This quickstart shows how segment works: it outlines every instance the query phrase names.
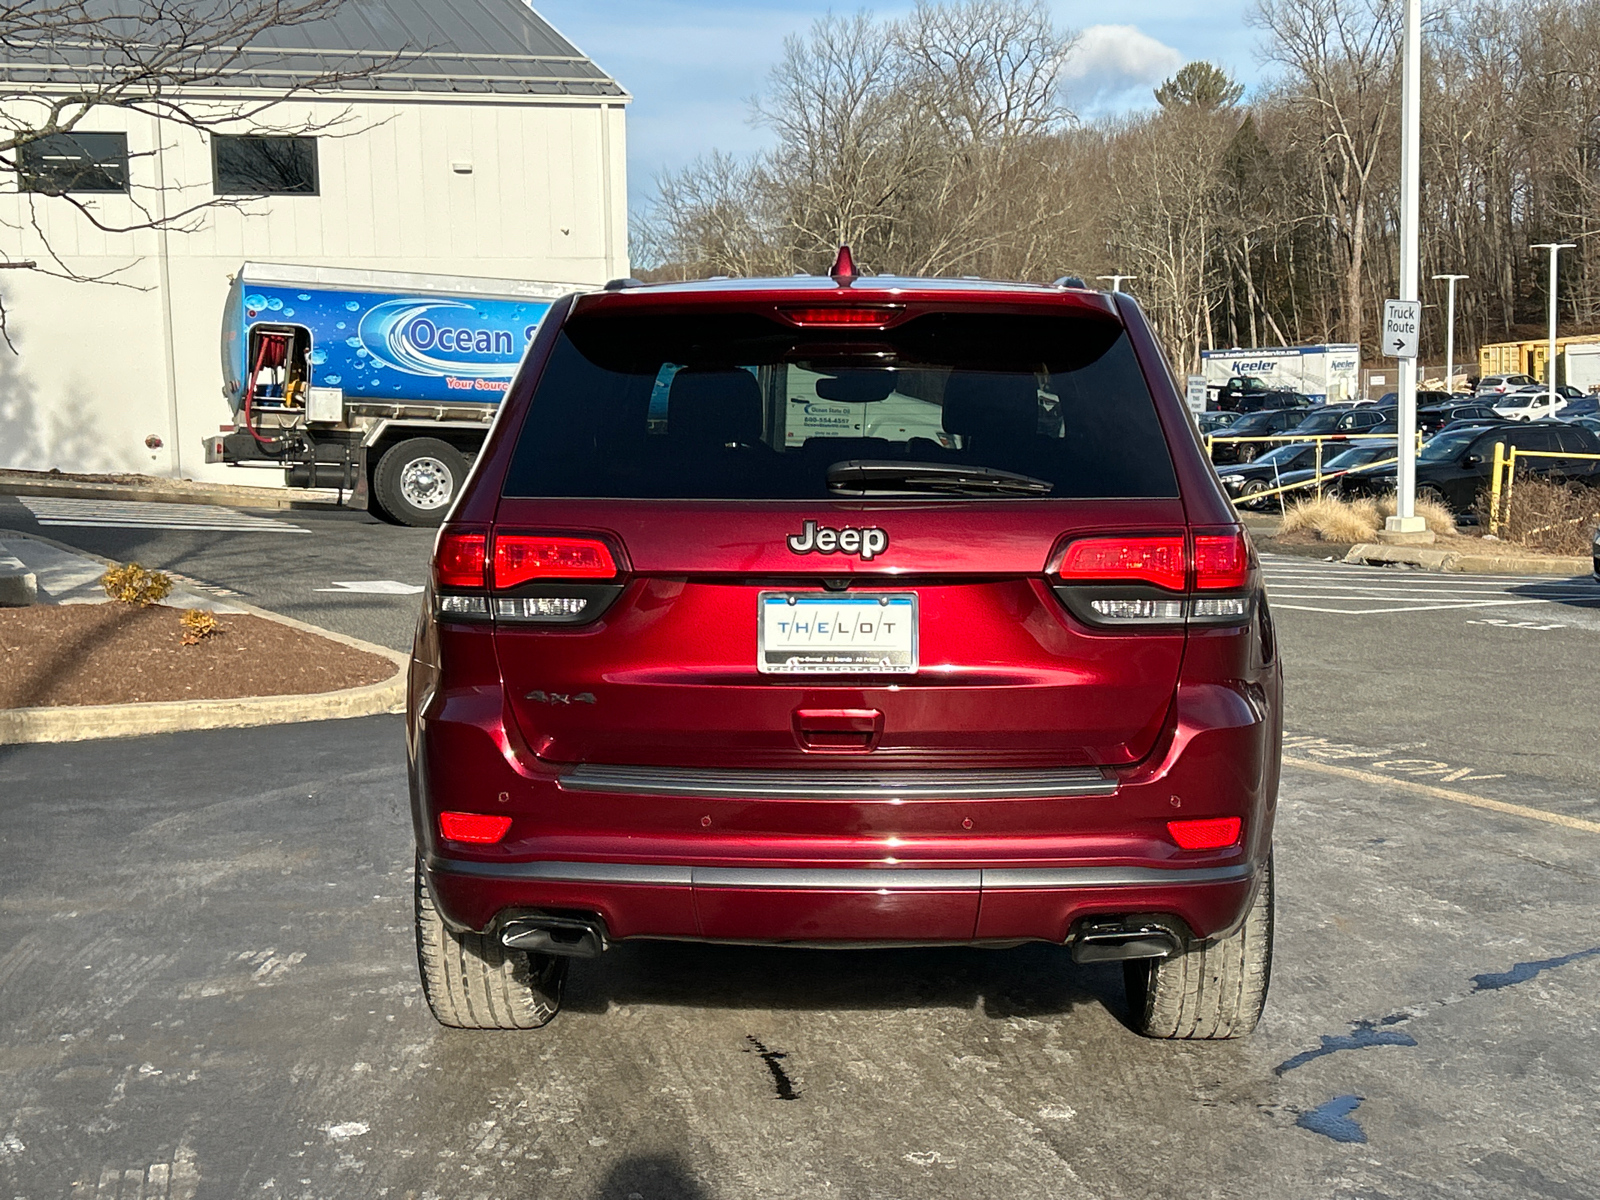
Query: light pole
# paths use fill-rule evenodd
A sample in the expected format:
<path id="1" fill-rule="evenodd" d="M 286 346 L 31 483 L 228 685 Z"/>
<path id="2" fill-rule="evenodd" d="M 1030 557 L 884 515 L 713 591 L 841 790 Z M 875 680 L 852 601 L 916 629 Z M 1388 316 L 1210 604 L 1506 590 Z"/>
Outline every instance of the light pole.
<path id="1" fill-rule="evenodd" d="M 1400 300 L 1415 302 L 1419 297 L 1419 230 L 1421 23 L 1421 0 L 1404 0 L 1401 135 L 1401 177 Z M 1415 514 L 1416 438 L 1416 395 L 1417 363 L 1415 358 L 1398 358 L 1397 515 L 1386 519 L 1384 532 L 1400 535 L 1423 534 L 1426 530 L 1425 522 Z"/>
<path id="2" fill-rule="evenodd" d="M 1137 277 L 1130 275 L 1117 274 L 1097 276 L 1097 279 L 1112 282 L 1112 292 L 1120 292 L 1122 283 L 1126 281 L 1136 279 Z"/>
<path id="3" fill-rule="evenodd" d="M 1561 250 L 1575 248 L 1575 243 L 1545 243 L 1532 245 L 1530 250 L 1549 250 L 1548 346 L 1546 367 L 1547 387 L 1552 415 L 1556 404 L 1556 354 L 1558 255 Z"/>
<path id="4" fill-rule="evenodd" d="M 1437 274 L 1431 277 L 1435 281 L 1447 281 L 1448 293 L 1447 298 L 1446 392 L 1453 392 L 1454 360 L 1454 329 L 1456 282 L 1470 278 L 1462 274 Z"/>

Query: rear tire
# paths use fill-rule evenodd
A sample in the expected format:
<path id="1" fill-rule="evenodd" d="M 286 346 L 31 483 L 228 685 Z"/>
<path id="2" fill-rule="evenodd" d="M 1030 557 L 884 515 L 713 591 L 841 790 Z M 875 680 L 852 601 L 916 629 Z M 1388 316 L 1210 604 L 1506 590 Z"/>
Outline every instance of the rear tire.
<path id="1" fill-rule="evenodd" d="M 1268 485 L 1262 480 L 1253 479 L 1246 482 L 1241 489 L 1241 500 L 1245 507 L 1259 508 L 1266 502 L 1257 498 L 1260 494 L 1268 489 Z"/>
<path id="2" fill-rule="evenodd" d="M 1146 1037 L 1188 1040 L 1224 1040 L 1245 1037 L 1255 1030 L 1266 1000 L 1270 980 L 1274 919 L 1274 888 L 1272 859 L 1269 853 L 1264 877 L 1244 922 L 1231 936 L 1196 946 L 1183 953 L 1163 959 L 1129 961 L 1124 964 L 1125 987 L 1134 1029 Z"/>
<path id="3" fill-rule="evenodd" d="M 372 497 L 385 514 L 401 524 L 416 527 L 436 527 L 440 525 L 460 491 L 467 474 L 466 459 L 453 446 L 434 438 L 410 438 L 396 444 L 383 454 L 373 474 Z"/>
<path id="4" fill-rule="evenodd" d="M 446 926 L 431 897 L 419 861 L 415 881 L 415 918 L 418 962 L 424 993 L 435 1018 L 445 1026 L 463 1029 L 535 1029 L 547 1024 L 558 1012 L 569 959 L 508 949 L 489 935 L 453 931 Z"/>

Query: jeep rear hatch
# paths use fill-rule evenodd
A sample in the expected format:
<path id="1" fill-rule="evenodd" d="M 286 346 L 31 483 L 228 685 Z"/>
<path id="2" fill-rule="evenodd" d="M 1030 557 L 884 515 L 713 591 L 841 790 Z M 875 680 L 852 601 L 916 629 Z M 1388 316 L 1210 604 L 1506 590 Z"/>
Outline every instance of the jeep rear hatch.
<path id="1" fill-rule="evenodd" d="M 528 743 L 547 761 L 676 766 L 1043 766 L 1129 763 L 1148 754 L 1171 706 L 1184 647 L 1183 618 L 1098 620 L 1094 610 L 1069 611 L 1057 572 L 1070 542 L 1114 537 L 1089 556 L 1090 578 L 1132 597 L 1185 594 L 1189 545 L 1170 454 L 1127 334 L 1110 312 L 970 312 L 882 307 L 870 323 L 829 318 L 829 310 L 638 312 L 616 303 L 569 319 L 528 404 L 485 552 L 494 581 L 495 639 L 509 704 Z"/>

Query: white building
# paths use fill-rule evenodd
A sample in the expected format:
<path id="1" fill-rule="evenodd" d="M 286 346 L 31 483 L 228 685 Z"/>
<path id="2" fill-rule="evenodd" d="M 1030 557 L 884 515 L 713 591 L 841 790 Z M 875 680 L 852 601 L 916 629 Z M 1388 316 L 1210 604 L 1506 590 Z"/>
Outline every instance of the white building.
<path id="1" fill-rule="evenodd" d="M 0 179 L 0 259 L 30 260 L 115 283 L 75 282 L 31 270 L 0 271 L 0 287 L 15 355 L 0 345 L 0 467 L 147 473 L 260 484 L 282 476 L 203 464 L 201 440 L 233 417 L 221 389 L 219 329 L 230 276 L 245 261 L 533 279 L 591 287 L 626 274 L 625 91 L 520 0 L 352 0 L 317 24 L 281 30 L 247 48 L 244 68 L 188 104 L 220 113 L 283 91 L 294 81 L 347 69 L 353 55 L 381 57 L 391 64 L 378 78 L 301 96 L 213 133 L 119 108 L 95 109 L 79 127 L 65 164 L 38 168 L 72 171 L 73 198 L 90 206 L 88 215 L 16 172 Z M 15 108 L 59 90 L 36 64 L 0 61 L 0 76 Z M 231 206 L 201 208 L 170 231 L 105 232 L 140 222 L 140 210 L 178 214 L 226 193 Z"/>

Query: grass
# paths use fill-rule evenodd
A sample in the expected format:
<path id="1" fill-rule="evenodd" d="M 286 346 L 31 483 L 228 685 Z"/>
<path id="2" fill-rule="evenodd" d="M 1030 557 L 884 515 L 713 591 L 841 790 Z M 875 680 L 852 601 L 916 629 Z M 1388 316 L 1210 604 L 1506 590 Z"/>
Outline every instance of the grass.
<path id="1" fill-rule="evenodd" d="M 1600 519 L 1600 491 L 1577 483 L 1560 484 L 1529 475 L 1519 474 L 1513 486 L 1510 504 L 1498 534 L 1505 542 L 1548 553 L 1586 557 L 1590 552 L 1592 534 Z"/>
<path id="2" fill-rule="evenodd" d="M 1377 502 L 1367 498 L 1345 501 L 1329 496 L 1321 496 L 1290 505 L 1286 511 L 1279 535 L 1299 532 L 1308 533 L 1323 541 L 1344 544 L 1364 542 L 1374 536 L 1382 521 Z"/>
<path id="3" fill-rule="evenodd" d="M 1415 514 L 1423 518 L 1427 528 L 1438 536 L 1453 536 L 1456 532 L 1456 522 L 1453 514 L 1446 506 L 1434 500 L 1419 497 L 1415 503 Z M 1397 507 L 1397 497 L 1392 494 L 1378 501 L 1378 513 L 1383 517 L 1395 515 Z"/>

